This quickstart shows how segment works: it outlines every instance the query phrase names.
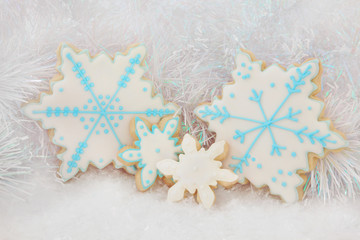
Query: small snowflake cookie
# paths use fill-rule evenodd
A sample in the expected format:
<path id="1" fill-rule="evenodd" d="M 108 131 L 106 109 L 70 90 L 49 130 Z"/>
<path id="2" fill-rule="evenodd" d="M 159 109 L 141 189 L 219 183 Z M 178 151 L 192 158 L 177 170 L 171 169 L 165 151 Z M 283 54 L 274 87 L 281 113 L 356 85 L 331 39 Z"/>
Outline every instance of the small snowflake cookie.
<path id="1" fill-rule="evenodd" d="M 237 68 L 232 73 L 234 82 L 223 87 L 223 93 L 221 98 L 217 98 L 210 104 L 199 105 L 195 110 L 196 115 L 209 123 L 209 130 L 216 132 L 217 140 L 224 140 L 228 142 L 230 147 L 230 153 L 224 162 L 224 167 L 229 168 L 239 175 L 239 183 L 246 183 L 247 179 L 258 188 L 268 185 L 271 193 L 280 196 L 285 202 L 293 202 L 303 197 L 302 187 L 306 178 L 304 173 L 313 169 L 317 159 L 322 158 L 328 150 L 338 150 L 347 146 L 347 143 L 338 131 L 333 128 L 331 122 L 322 117 L 324 105 L 315 95 L 320 91 L 320 79 L 322 70 L 321 63 L 315 59 L 307 61 L 300 65 L 291 66 L 287 69 L 275 64 L 265 68 L 265 64 L 254 59 L 250 53 L 243 51 L 238 54 L 236 61 Z"/>
<path id="2" fill-rule="evenodd" d="M 158 177 L 164 177 L 159 172 L 156 166 L 158 161 L 169 158 L 174 158 L 176 159 L 181 151 L 181 146 L 177 144 L 178 140 L 178 136 L 180 129 L 178 117 L 174 118 L 166 117 L 161 120 L 158 125 L 152 125 L 147 121 L 138 117 L 136 117 L 131 125 L 130 131 L 136 140 L 133 146 L 126 146 L 119 151 L 118 160 L 127 166 L 137 165 L 138 170 L 135 176 L 136 178 L 136 186 L 141 191 L 146 191 L 153 185 Z"/>
<path id="3" fill-rule="evenodd" d="M 123 166 L 116 158 L 117 151 L 125 145 L 131 144 L 132 140 L 128 129 L 131 119 L 135 116 L 148 117 L 150 121 L 158 121 L 162 116 L 176 113 L 177 107 L 172 104 L 165 104 L 160 95 L 153 96 L 151 82 L 142 78 L 146 70 L 144 60 L 146 53 L 145 47 L 140 45 L 129 48 L 126 53 L 116 53 L 113 58 L 103 51 L 92 58 L 87 50 L 80 50 L 67 44 L 61 44 L 58 50 L 58 62 L 57 69 L 59 74 L 52 79 L 50 93 L 42 93 L 38 102 L 26 105 L 23 110 L 28 117 L 39 121 L 44 129 L 51 129 L 52 142 L 61 147 L 58 157 L 62 162 L 59 172 L 64 181 L 71 179 L 80 170 L 84 172 L 90 163 L 100 169 L 113 162 L 117 169 Z"/>
<path id="4" fill-rule="evenodd" d="M 215 200 L 215 195 L 212 188 L 217 187 L 217 183 L 222 185 L 228 187 L 237 182 L 238 176 L 228 169 L 221 169 L 222 164 L 221 161 L 227 155 L 227 146 L 225 141 L 215 142 L 207 151 L 202 147 L 199 151 L 200 144 L 192 137 L 188 134 L 186 134 L 181 144 L 184 154 L 180 154 L 179 161 L 168 159 L 163 160 L 157 163 L 157 169 L 166 176 L 171 176 L 176 183 L 168 190 L 168 200 L 173 201 L 178 201 L 184 198 L 185 190 L 193 194 L 197 193 L 197 201 L 203 204 L 206 208 L 210 208 L 213 204 Z"/>

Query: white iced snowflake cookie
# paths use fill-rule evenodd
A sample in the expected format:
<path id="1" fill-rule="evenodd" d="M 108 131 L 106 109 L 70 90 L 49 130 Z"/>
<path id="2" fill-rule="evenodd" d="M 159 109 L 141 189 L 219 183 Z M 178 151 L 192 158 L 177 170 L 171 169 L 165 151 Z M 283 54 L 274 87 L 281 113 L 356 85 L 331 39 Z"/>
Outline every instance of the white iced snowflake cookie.
<path id="1" fill-rule="evenodd" d="M 215 195 L 212 187 L 216 187 L 218 182 L 223 185 L 229 186 L 237 182 L 238 176 L 228 169 L 221 169 L 222 164 L 221 161 L 226 155 L 227 149 L 225 141 L 215 142 L 207 151 L 203 148 L 199 149 L 200 144 L 192 137 L 188 134 L 186 134 L 181 144 L 184 154 L 180 154 L 179 158 L 179 162 L 172 159 L 166 159 L 157 163 L 157 166 L 160 172 L 167 176 L 171 176 L 176 183 L 168 190 L 168 200 L 173 201 L 178 201 L 184 198 L 185 190 L 189 191 L 192 194 L 197 193 L 197 198 L 198 202 L 202 203 L 206 208 L 210 208 L 213 204 L 215 200 Z"/>
<path id="2" fill-rule="evenodd" d="M 293 202 L 302 198 L 302 186 L 304 182 L 299 174 L 311 170 L 316 159 L 324 156 L 326 150 L 337 150 L 347 146 L 346 141 L 331 126 L 331 122 L 322 118 L 323 102 L 314 96 L 320 89 L 321 63 L 317 60 L 310 60 L 299 66 L 290 66 L 287 70 L 275 64 L 265 69 L 265 64 L 259 61 L 253 61 L 250 55 L 245 52 L 240 52 L 236 59 L 237 68 L 232 73 L 235 82 L 224 86 L 222 97 L 214 100 L 211 104 L 201 105 L 194 110 L 199 118 L 208 122 L 210 131 L 216 131 L 217 140 L 226 140 L 230 147 L 230 153 L 224 162 L 224 167 L 232 169 L 240 176 L 239 181 L 245 184 L 247 179 L 257 187 L 269 186 L 271 193 L 280 196 L 285 202 Z"/>
<path id="3" fill-rule="evenodd" d="M 152 125 L 147 121 L 138 117 L 136 117 L 132 122 L 130 127 L 132 134 L 136 140 L 133 146 L 126 146 L 119 151 L 118 160 L 127 166 L 137 165 L 138 170 L 135 176 L 136 178 L 136 186 L 141 191 L 146 191 L 153 185 L 158 177 L 164 177 L 159 172 L 156 166 L 157 162 L 167 158 L 176 159 L 181 151 L 181 146 L 177 144 L 178 140 L 178 136 L 180 129 L 179 118 L 166 117 L 161 120 L 158 125 Z"/>
<path id="4" fill-rule="evenodd" d="M 160 95 L 152 96 L 152 83 L 142 78 L 146 70 L 144 62 L 146 51 L 144 46 L 140 45 L 129 48 L 126 53 L 116 53 L 113 58 L 103 51 L 92 58 L 87 50 L 79 50 L 67 44 L 61 44 L 58 50 L 58 64 L 57 68 L 59 73 L 51 82 L 51 90 L 49 94 L 42 93 L 39 102 L 31 103 L 24 107 L 24 112 L 28 117 L 40 121 L 44 129 L 52 129 L 52 142 L 64 149 L 58 156 L 62 163 L 59 170 L 61 177 L 65 181 L 73 177 L 80 170 L 84 172 L 90 163 L 100 169 L 113 162 L 117 169 L 123 166 L 116 158 L 117 151 L 125 145 L 131 144 L 132 139 L 128 130 L 130 120 L 136 116 L 148 117 L 152 121 L 157 121 L 165 115 L 174 114 L 178 108 L 172 104 L 165 104 Z M 127 171 L 134 171 L 131 167 Z"/>

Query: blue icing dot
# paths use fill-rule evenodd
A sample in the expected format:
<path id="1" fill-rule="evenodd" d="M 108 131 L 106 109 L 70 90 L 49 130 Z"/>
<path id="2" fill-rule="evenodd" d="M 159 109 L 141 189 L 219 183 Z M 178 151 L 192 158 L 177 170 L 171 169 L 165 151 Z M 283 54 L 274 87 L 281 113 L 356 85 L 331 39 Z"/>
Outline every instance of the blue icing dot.
<path id="1" fill-rule="evenodd" d="M 154 150 L 156 151 L 154 152 L 159 153 L 160 151 L 160 149 L 158 148 Z"/>
<path id="2" fill-rule="evenodd" d="M 86 105 L 84 105 L 83 108 L 86 109 L 89 107 Z"/>
<path id="3" fill-rule="evenodd" d="M 112 104 L 110 107 L 111 111 L 112 110 L 115 108 Z"/>
<path id="4" fill-rule="evenodd" d="M 149 184 L 151 182 L 148 180 L 146 180 L 146 183 Z"/>
<path id="5" fill-rule="evenodd" d="M 106 104 L 105 101 L 102 101 L 101 104 L 104 105 Z"/>
<path id="6" fill-rule="evenodd" d="M 105 127 L 105 123 L 101 123 L 101 127 Z"/>
<path id="7" fill-rule="evenodd" d="M 103 95 L 99 95 L 99 99 L 103 99 Z"/>
<path id="8" fill-rule="evenodd" d="M 110 95 L 106 95 L 106 99 L 110 99 Z"/>
<path id="9" fill-rule="evenodd" d="M 260 169 L 262 168 L 262 165 L 261 164 L 257 164 L 257 168 Z"/>
<path id="10" fill-rule="evenodd" d="M 142 125 L 140 125 L 140 129 L 144 129 L 144 126 Z"/>
<path id="11" fill-rule="evenodd" d="M 133 157 L 133 154 L 131 153 L 130 152 L 129 157 Z"/>
<path id="12" fill-rule="evenodd" d="M 97 110 L 97 107 L 95 106 L 94 105 L 92 109 L 94 110 Z"/>
<path id="13" fill-rule="evenodd" d="M 144 87 L 143 90 L 145 93 L 147 90 L 147 88 Z"/>
<path id="14" fill-rule="evenodd" d="M 242 64 L 241 62 L 241 66 L 244 67 L 247 65 L 243 62 Z"/>
<path id="15" fill-rule="evenodd" d="M 119 110 L 122 110 L 124 108 L 121 106 L 119 106 Z"/>
<path id="16" fill-rule="evenodd" d="M 106 128 L 104 131 L 105 134 L 108 134 L 109 132 L 108 128 L 107 130 Z"/>
<path id="17" fill-rule="evenodd" d="M 237 72 L 237 75 L 240 76 L 241 74 L 241 72 Z"/>
<path id="18" fill-rule="evenodd" d="M 94 122 L 95 119 L 92 117 L 90 118 L 90 122 Z"/>
<path id="19" fill-rule="evenodd" d="M 120 116 L 118 117 L 120 121 L 121 120 L 123 119 L 123 116 Z"/>
<path id="20" fill-rule="evenodd" d="M 250 78 L 250 75 L 248 74 L 244 75 L 243 74 L 242 79 L 245 79 L 243 80 Z"/>
<path id="21" fill-rule="evenodd" d="M 251 70 L 253 69 L 252 66 L 249 66 L 248 69 Z"/>
<path id="22" fill-rule="evenodd" d="M 114 120 L 114 116 L 110 116 L 110 120 Z"/>
<path id="23" fill-rule="evenodd" d="M 99 161 L 101 164 L 103 161 L 102 157 Z"/>
<path id="24" fill-rule="evenodd" d="M 138 153 L 137 156 L 140 157 L 141 157 L 141 153 Z"/>
<path id="25" fill-rule="evenodd" d="M 283 174 L 283 170 L 279 169 L 281 170 L 278 170 L 279 175 L 280 174 Z"/>
<path id="26" fill-rule="evenodd" d="M 309 105 L 308 110 L 311 110 L 313 108 L 310 106 Z"/>
<path id="27" fill-rule="evenodd" d="M 65 90 L 62 88 L 60 88 L 59 91 L 62 92 Z"/>
<path id="28" fill-rule="evenodd" d="M 96 133 L 98 136 L 100 133 L 100 131 L 97 130 Z"/>
<path id="29" fill-rule="evenodd" d="M 290 176 L 294 175 L 293 174 L 293 173 L 289 171 L 288 174 Z"/>
<path id="30" fill-rule="evenodd" d="M 147 133 L 145 132 L 142 134 L 145 136 L 147 136 Z"/>
<path id="31" fill-rule="evenodd" d="M 64 140 L 64 137 L 60 137 L 60 140 Z"/>
<path id="32" fill-rule="evenodd" d="M 274 182 L 276 182 L 277 178 L 276 180 L 276 177 L 272 177 L 271 181 L 272 180 Z"/>
<path id="33" fill-rule="evenodd" d="M 286 182 L 282 182 L 281 186 L 282 185 L 284 188 L 285 186 L 286 188 L 287 184 Z"/>
<path id="34" fill-rule="evenodd" d="M 170 127 L 173 128 L 176 126 L 174 124 L 170 124 Z"/>
<path id="35" fill-rule="evenodd" d="M 120 124 L 116 123 L 115 122 L 114 127 L 118 127 L 119 125 Z"/>
<path id="36" fill-rule="evenodd" d="M 167 131 L 167 134 L 170 135 L 172 133 L 169 131 Z"/>
<path id="37" fill-rule="evenodd" d="M 115 101 L 118 102 L 121 100 L 118 98 L 116 98 Z"/>
<path id="38" fill-rule="evenodd" d="M 230 93 L 230 97 L 233 98 L 235 97 L 235 94 L 234 93 Z"/>
<path id="39" fill-rule="evenodd" d="M 92 103 L 92 99 L 88 99 L 88 103 Z"/>
<path id="40" fill-rule="evenodd" d="M 82 116 L 80 119 L 81 122 L 84 122 L 85 120 L 84 116 L 83 118 Z"/>
<path id="41" fill-rule="evenodd" d="M 296 157 L 297 154 L 294 152 L 292 152 L 291 155 L 292 157 Z"/>
<path id="42" fill-rule="evenodd" d="M 256 159 L 253 157 L 251 160 L 254 162 Z"/>
<path id="43" fill-rule="evenodd" d="M 154 172 L 151 170 L 148 171 L 150 175 L 151 174 Z"/>
<path id="44" fill-rule="evenodd" d="M 270 83 L 271 88 L 272 88 L 276 85 L 273 83 L 274 82 Z"/>
<path id="45" fill-rule="evenodd" d="M 86 125 L 85 124 L 84 129 L 88 129 L 89 127 L 90 126 Z"/>

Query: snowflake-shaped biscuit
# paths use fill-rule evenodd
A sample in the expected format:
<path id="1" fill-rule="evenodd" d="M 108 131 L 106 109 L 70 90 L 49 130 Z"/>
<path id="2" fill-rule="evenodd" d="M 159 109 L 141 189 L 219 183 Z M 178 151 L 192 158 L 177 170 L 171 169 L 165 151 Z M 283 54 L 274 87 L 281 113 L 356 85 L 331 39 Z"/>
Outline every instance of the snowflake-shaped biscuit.
<path id="1" fill-rule="evenodd" d="M 124 166 L 116 158 L 117 151 L 125 145 L 131 144 L 132 140 L 128 128 L 131 119 L 136 115 L 147 117 L 152 121 L 158 121 L 162 116 L 175 113 L 177 107 L 172 104 L 165 105 L 161 96 L 152 96 L 152 83 L 142 78 L 145 71 L 144 62 L 146 51 L 144 46 L 140 45 L 131 48 L 125 54 L 117 53 L 112 58 L 104 52 L 99 53 L 95 57 L 91 57 L 87 50 L 80 50 L 66 44 L 61 44 L 58 51 L 58 68 L 59 74 L 51 81 L 51 94 L 41 94 L 39 103 L 29 103 L 24 109 L 24 113 L 31 118 L 41 121 L 43 129 L 53 129 L 52 141 L 64 149 L 58 156 L 62 163 L 59 170 L 62 179 L 66 181 L 71 178 L 80 170 L 84 172 L 90 163 L 100 169 L 113 162 L 116 168 Z"/>
<path id="2" fill-rule="evenodd" d="M 152 125 L 147 121 L 138 117 L 136 117 L 132 124 L 131 129 L 136 140 L 134 146 L 126 146 L 119 151 L 118 160 L 127 166 L 131 166 L 137 164 L 138 171 L 135 176 L 136 178 L 136 186 L 141 191 L 146 191 L 153 185 L 158 177 L 164 177 L 159 172 L 156 166 L 157 162 L 164 159 L 171 158 L 176 158 L 181 151 L 181 146 L 177 145 L 178 139 L 177 137 L 179 132 L 179 117 L 171 118 L 167 117 L 162 119 L 158 125 Z"/>
<path id="3" fill-rule="evenodd" d="M 197 200 L 207 208 L 211 207 L 215 200 L 215 195 L 212 187 L 216 187 L 218 182 L 223 185 L 229 186 L 237 182 L 238 176 L 228 169 L 221 169 L 222 164 L 221 161 L 225 156 L 227 151 L 225 141 L 215 142 L 207 151 L 204 148 L 198 149 L 200 145 L 195 139 L 188 134 L 186 134 L 181 144 L 184 154 L 180 154 L 179 158 L 179 162 L 171 159 L 166 159 L 158 162 L 157 166 L 160 172 L 167 176 L 172 176 L 174 181 L 177 182 L 168 190 L 168 200 L 173 201 L 178 201 L 184 198 L 185 189 L 192 194 L 197 193 Z"/>
<path id="4" fill-rule="evenodd" d="M 292 202 L 302 198 L 301 186 L 304 180 L 298 175 L 312 169 L 317 158 L 324 156 L 325 150 L 336 150 L 348 145 L 341 135 L 332 129 L 330 121 L 322 119 L 323 103 L 314 96 L 320 89 L 321 63 L 317 60 L 310 60 L 299 66 L 292 66 L 287 69 L 275 64 L 265 69 L 265 64 L 259 61 L 252 60 L 250 55 L 242 51 L 237 57 L 236 61 L 237 67 L 232 74 L 235 81 L 228 85 L 224 86 L 222 98 L 217 98 L 210 104 L 202 105 L 196 108 L 195 112 L 199 118 L 209 122 L 209 130 L 217 132 L 217 140 L 226 140 L 230 146 L 230 154 L 224 162 L 225 167 L 233 169 L 240 177 L 239 181 L 244 184 L 247 179 L 257 187 L 268 185 L 272 194 L 278 195 L 287 202 Z"/>

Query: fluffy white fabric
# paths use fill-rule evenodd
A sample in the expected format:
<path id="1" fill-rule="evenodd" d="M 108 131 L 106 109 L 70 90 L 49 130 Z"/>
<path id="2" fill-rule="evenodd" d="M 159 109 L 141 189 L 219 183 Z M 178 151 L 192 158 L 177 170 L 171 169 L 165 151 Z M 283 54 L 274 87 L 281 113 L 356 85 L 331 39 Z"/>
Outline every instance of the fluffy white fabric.
<path id="1" fill-rule="evenodd" d="M 333 0 L 219 1 L 199 1 L 195 0 L 175 1 L 146 0 L 128 1 L 35 1 L 1 1 L 0 9 L 0 143 L 12 143 L 0 146 L 0 239 L 54 239 L 59 240 L 82 239 L 306 239 L 360 239 L 360 203 L 358 198 L 360 177 L 360 124 L 359 103 L 360 49 L 360 2 L 356 0 L 341 1 Z M 216 189 L 217 198 L 213 209 L 205 210 L 190 197 L 178 204 L 166 202 L 167 186 L 158 186 L 146 193 L 137 192 L 133 177 L 110 166 L 101 171 L 92 169 L 63 185 L 56 177 L 58 161 L 55 157 L 57 149 L 50 143 L 46 133 L 35 122 L 25 118 L 19 111 L 19 106 L 48 88 L 48 82 L 55 73 L 56 49 L 63 40 L 95 53 L 104 50 L 112 54 L 133 43 L 144 43 L 148 49 L 149 78 L 155 82 L 156 90 L 164 95 L 167 100 L 176 102 L 182 107 L 185 125 L 183 130 L 202 135 L 206 143 L 213 141 L 213 135 L 205 130 L 207 125 L 197 121 L 191 111 L 198 103 L 209 100 L 220 92 L 222 85 L 231 80 L 230 74 L 234 66 L 234 57 L 238 48 L 246 48 L 268 63 L 277 62 L 286 65 L 313 57 L 320 58 L 324 66 L 323 89 L 321 94 L 327 106 L 326 115 L 334 119 L 334 125 L 346 134 L 351 147 L 342 153 L 330 155 L 320 162 L 316 170 L 312 172 L 306 198 L 303 202 L 287 205 L 268 195 L 266 190 L 255 190 L 248 186 L 237 186 L 230 190 Z"/>

